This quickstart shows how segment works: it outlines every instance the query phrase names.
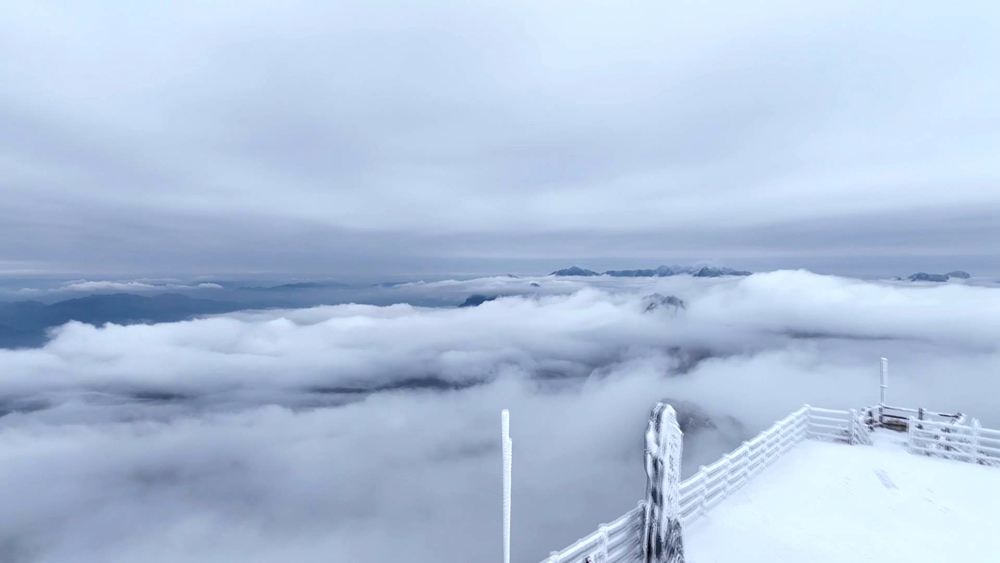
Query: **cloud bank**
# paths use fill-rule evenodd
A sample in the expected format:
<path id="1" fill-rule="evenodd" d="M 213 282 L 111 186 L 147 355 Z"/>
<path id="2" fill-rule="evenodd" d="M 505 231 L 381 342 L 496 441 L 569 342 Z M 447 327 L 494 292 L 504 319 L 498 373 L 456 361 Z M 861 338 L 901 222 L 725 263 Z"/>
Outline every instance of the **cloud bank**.
<path id="1" fill-rule="evenodd" d="M 224 287 L 216 283 L 205 282 L 188 284 L 178 283 L 152 283 L 144 281 L 128 280 L 115 281 L 111 280 L 77 280 L 63 283 L 55 287 L 45 288 L 26 287 L 15 290 L 8 290 L 9 295 L 19 297 L 54 296 L 69 297 L 81 294 L 121 293 L 134 293 L 138 294 L 211 290 L 220 290 Z"/>
<path id="2" fill-rule="evenodd" d="M 516 560 L 536 561 L 629 509 L 642 496 L 641 436 L 649 406 L 663 397 L 694 402 L 719 423 L 719 429 L 690 433 L 685 469 L 690 471 L 804 402 L 844 409 L 872 403 L 877 396 L 877 357 L 892 357 L 891 402 L 970 414 L 999 428 L 1000 302 L 997 289 L 960 284 L 912 285 L 866 282 L 792 270 L 734 279 L 679 278 L 550 282 L 581 284 L 568 292 L 503 297 L 469 309 L 350 305 L 240 313 L 169 324 L 101 327 L 69 323 L 42 349 L 0 352 L 0 494 L 13 509 L 0 514 L 0 559 L 18 563 L 105 561 L 361 561 L 468 562 L 499 554 L 499 409 L 511 408 L 516 460 L 514 542 Z M 506 295 L 524 287 L 526 280 L 496 279 L 421 285 L 429 293 L 487 285 Z M 642 296 L 655 292 L 685 299 L 684 310 L 644 312 Z M 731 415 L 740 425 L 721 424 Z"/>

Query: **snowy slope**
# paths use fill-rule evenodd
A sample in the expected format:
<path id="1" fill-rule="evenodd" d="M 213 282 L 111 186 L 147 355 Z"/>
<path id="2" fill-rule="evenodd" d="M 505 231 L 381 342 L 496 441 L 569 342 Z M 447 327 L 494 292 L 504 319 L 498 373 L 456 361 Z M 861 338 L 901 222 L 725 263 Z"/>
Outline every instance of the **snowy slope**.
<path id="1" fill-rule="evenodd" d="M 685 529 L 685 547 L 688 563 L 907 562 L 948 562 L 963 563 L 1000 561 L 1000 469 L 910 454 L 904 448 L 905 435 L 884 431 L 875 434 L 875 447 L 804 441 L 708 514 Z"/>

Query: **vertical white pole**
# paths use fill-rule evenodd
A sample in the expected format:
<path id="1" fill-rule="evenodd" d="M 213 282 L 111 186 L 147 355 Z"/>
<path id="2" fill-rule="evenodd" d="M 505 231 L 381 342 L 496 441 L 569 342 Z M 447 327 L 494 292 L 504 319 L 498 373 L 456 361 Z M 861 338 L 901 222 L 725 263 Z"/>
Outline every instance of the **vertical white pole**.
<path id="1" fill-rule="evenodd" d="M 889 367 L 887 358 L 880 358 L 880 398 L 878 412 L 878 424 L 881 425 L 884 423 L 884 419 L 883 415 L 884 413 L 885 397 L 888 380 L 888 371 Z"/>
<path id="2" fill-rule="evenodd" d="M 511 485 L 512 455 L 512 443 L 509 432 L 509 411 L 505 408 L 502 412 L 502 436 L 503 466 L 503 547 L 504 563 L 510 563 Z"/>
<path id="3" fill-rule="evenodd" d="M 887 358 L 880 358 L 880 405 L 884 405 L 887 386 L 888 384 L 889 366 L 889 362 Z"/>

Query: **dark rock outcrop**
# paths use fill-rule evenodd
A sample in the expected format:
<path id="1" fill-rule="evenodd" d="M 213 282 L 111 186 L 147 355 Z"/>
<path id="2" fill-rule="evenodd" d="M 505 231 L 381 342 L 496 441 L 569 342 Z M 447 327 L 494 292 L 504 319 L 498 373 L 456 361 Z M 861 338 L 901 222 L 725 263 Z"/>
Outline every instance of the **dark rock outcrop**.
<path id="1" fill-rule="evenodd" d="M 669 310 L 673 312 L 686 308 L 685 302 L 681 299 L 672 295 L 666 296 L 656 293 L 642 297 L 642 302 L 644 306 L 644 312 L 650 312 L 658 310 Z"/>
<path id="2" fill-rule="evenodd" d="M 964 279 L 970 279 L 972 276 L 968 273 L 964 271 L 956 270 L 946 274 L 949 278 Z"/>

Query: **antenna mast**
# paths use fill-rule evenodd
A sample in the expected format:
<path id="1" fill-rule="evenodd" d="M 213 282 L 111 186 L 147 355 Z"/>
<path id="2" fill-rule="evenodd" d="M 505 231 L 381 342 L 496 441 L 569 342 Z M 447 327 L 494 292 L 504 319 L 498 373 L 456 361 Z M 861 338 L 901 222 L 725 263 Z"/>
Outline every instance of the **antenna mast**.
<path id="1" fill-rule="evenodd" d="M 512 443 L 509 432 L 509 411 L 505 408 L 502 412 L 502 440 L 503 462 L 503 537 L 504 563 L 510 563 L 510 527 L 511 505 L 511 479 L 512 457 Z"/>

